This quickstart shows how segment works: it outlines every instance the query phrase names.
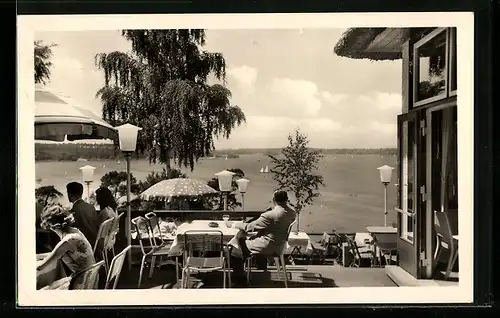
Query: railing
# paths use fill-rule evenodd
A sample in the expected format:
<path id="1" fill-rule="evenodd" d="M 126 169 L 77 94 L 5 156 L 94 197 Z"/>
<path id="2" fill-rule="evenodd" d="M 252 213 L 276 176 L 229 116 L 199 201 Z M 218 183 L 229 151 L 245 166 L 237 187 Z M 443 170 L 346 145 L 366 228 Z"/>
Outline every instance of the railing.
<path id="1" fill-rule="evenodd" d="M 260 216 L 265 211 L 246 211 L 248 210 L 239 211 L 227 210 L 229 211 L 219 210 L 152 210 L 160 217 L 165 217 L 183 220 L 222 220 L 222 215 L 229 215 L 230 219 L 237 219 L 252 218 Z M 117 250 L 126 246 L 126 238 L 125 227 L 126 217 L 122 217 L 120 220 L 119 232 L 116 239 L 116 246 Z M 141 210 L 131 210 L 131 219 L 132 219 L 138 216 L 142 216 L 151 211 Z M 126 209 L 119 209 L 118 213 L 125 212 L 126 214 Z"/>

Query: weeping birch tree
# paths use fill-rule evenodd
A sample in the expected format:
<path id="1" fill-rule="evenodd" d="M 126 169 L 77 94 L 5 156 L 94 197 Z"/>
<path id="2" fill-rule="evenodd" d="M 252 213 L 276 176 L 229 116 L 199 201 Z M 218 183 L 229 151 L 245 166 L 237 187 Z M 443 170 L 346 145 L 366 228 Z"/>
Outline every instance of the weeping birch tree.
<path id="1" fill-rule="evenodd" d="M 245 115 L 239 107 L 231 104 L 231 92 L 226 86 L 226 64 L 222 53 L 212 53 L 202 49 L 205 43 L 205 30 L 177 30 L 123 30 L 122 35 L 133 45 L 130 53 L 120 52 L 100 53 L 95 56 L 95 64 L 104 74 L 105 84 L 95 95 L 101 100 L 103 118 L 114 126 L 128 122 L 143 128 L 138 139 L 138 152 L 147 154 L 150 162 L 160 162 L 165 164 L 168 173 L 173 162 L 180 167 L 188 167 L 192 170 L 197 160 L 213 151 L 215 138 L 229 138 L 232 130 L 246 121 Z"/>
<path id="2" fill-rule="evenodd" d="M 51 59 L 53 54 L 52 49 L 56 44 L 45 45 L 42 41 L 34 41 L 34 78 L 36 84 L 46 84 L 46 82 L 50 80 L 51 70 L 52 64 Z"/>

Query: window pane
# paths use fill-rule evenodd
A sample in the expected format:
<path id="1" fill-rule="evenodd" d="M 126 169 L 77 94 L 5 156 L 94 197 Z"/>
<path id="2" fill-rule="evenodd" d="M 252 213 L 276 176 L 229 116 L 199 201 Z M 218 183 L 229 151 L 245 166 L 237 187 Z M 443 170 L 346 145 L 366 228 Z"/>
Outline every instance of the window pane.
<path id="1" fill-rule="evenodd" d="M 451 39 L 450 43 L 451 45 L 450 49 L 451 53 L 450 58 L 451 56 L 451 63 L 450 68 L 451 66 L 450 83 L 450 90 L 454 92 L 457 88 L 457 43 L 456 28 L 451 28 Z"/>
<path id="2" fill-rule="evenodd" d="M 446 32 L 441 32 L 441 33 L 420 47 L 417 51 L 418 58 L 417 83 L 417 101 L 421 101 L 445 93 L 446 65 Z"/>
<path id="3" fill-rule="evenodd" d="M 414 122 L 403 122 L 401 129 L 401 187 L 401 209 L 410 213 L 414 212 L 414 193 L 415 189 L 414 158 L 413 154 L 414 142 Z M 413 232 L 414 218 L 402 213 L 400 224 L 401 237 L 410 241 L 411 243 L 413 240 Z"/>

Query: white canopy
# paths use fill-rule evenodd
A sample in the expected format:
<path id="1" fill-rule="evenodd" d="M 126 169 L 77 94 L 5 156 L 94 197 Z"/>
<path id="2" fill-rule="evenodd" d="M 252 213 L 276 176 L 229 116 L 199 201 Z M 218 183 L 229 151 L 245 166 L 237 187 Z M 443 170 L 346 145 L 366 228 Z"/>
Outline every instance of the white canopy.
<path id="1" fill-rule="evenodd" d="M 40 88 L 35 88 L 35 140 L 41 140 L 64 141 L 66 136 L 69 141 L 84 139 L 110 139 L 117 140 L 117 132 L 113 127 L 91 111 L 87 109 L 73 105 L 69 100 L 53 92 Z"/>

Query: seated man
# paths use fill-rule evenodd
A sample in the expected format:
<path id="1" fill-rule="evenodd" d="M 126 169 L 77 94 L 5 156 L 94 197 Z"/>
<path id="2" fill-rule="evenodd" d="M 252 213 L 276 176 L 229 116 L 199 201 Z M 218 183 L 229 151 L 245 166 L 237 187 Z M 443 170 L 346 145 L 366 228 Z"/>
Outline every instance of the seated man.
<path id="1" fill-rule="evenodd" d="M 71 210 L 73 212 L 75 221 L 75 227 L 79 229 L 84 235 L 87 239 L 91 246 L 93 247 L 96 240 L 100 224 L 100 220 L 98 214 L 95 209 L 94 206 L 86 202 L 82 199 L 83 191 L 83 185 L 77 182 L 72 182 L 67 184 L 67 193 L 69 201 L 74 204 Z"/>
<path id="2" fill-rule="evenodd" d="M 286 191 L 276 191 L 273 195 L 273 201 L 275 206 L 272 210 L 264 212 L 257 220 L 249 223 L 236 223 L 226 222 L 227 227 L 231 226 L 240 230 L 237 235 L 241 256 L 235 249 L 231 263 L 234 273 L 235 283 L 244 283 L 244 259 L 252 255 L 271 256 L 281 253 L 284 246 L 288 238 L 288 229 L 290 225 L 296 218 L 296 213 L 292 208 L 287 205 L 288 197 Z M 256 232 L 256 235 L 249 238 L 244 237 L 243 233 Z"/>

